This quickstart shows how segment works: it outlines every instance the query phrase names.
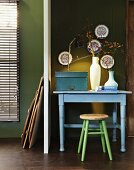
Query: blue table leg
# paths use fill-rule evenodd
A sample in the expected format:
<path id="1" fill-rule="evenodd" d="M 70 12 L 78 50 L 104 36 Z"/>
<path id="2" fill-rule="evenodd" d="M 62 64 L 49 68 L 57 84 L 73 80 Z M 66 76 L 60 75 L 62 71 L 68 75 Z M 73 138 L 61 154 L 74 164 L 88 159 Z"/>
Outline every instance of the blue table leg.
<path id="1" fill-rule="evenodd" d="M 121 119 L 121 147 L 120 151 L 123 152 L 127 151 L 126 150 L 125 145 L 125 129 L 126 115 L 126 109 L 125 105 L 120 105 Z"/>
<path id="2" fill-rule="evenodd" d="M 116 136 L 117 136 L 116 130 L 117 120 L 117 103 L 114 103 L 113 114 L 113 124 L 115 127 L 113 129 L 113 142 L 116 142 L 117 140 Z"/>
<path id="3" fill-rule="evenodd" d="M 59 95 L 59 123 L 60 137 L 60 151 L 64 151 L 64 106 L 63 95 L 61 95 L 63 94 Z"/>

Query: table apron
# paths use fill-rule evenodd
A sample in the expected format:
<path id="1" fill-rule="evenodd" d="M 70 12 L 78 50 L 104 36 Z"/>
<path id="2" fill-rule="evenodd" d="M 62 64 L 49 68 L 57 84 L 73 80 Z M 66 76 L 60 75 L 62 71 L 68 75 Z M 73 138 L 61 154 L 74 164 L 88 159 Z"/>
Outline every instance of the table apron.
<path id="1" fill-rule="evenodd" d="M 88 102 L 92 103 L 96 102 L 96 103 L 100 102 L 98 103 L 120 103 L 122 105 L 126 105 L 126 94 L 87 94 L 89 95 L 85 94 L 66 94 L 62 95 L 64 94 L 59 94 L 59 105 L 61 105 L 65 103 L 88 103 Z"/>

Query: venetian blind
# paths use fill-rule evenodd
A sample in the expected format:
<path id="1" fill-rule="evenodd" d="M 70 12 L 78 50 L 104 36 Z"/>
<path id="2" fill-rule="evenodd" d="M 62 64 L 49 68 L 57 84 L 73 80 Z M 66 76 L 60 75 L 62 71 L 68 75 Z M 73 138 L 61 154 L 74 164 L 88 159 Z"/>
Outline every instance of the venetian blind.
<path id="1" fill-rule="evenodd" d="M 19 29 L 18 18 L 19 0 L 0 0 L 0 121 L 18 121 L 19 119 Z"/>

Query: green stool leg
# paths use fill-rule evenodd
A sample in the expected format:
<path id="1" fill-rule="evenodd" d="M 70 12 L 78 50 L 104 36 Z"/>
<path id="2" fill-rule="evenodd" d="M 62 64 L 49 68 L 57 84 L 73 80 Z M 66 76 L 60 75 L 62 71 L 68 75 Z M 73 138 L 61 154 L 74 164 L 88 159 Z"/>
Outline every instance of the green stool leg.
<path id="1" fill-rule="evenodd" d="M 85 120 L 86 123 L 85 128 L 84 139 L 83 143 L 82 154 L 81 161 L 84 161 L 86 148 L 87 142 L 88 132 L 89 124 L 89 120 Z"/>
<path id="2" fill-rule="evenodd" d="M 103 130 L 101 121 L 99 121 L 100 129 L 101 134 L 102 132 L 101 137 L 101 141 L 104 154 L 106 152 L 105 141 Z"/>
<path id="3" fill-rule="evenodd" d="M 112 160 L 112 156 L 110 144 L 108 135 L 105 121 L 104 120 L 100 121 L 102 122 L 103 129 L 106 143 L 107 148 L 109 156 L 109 159 Z"/>
<path id="4" fill-rule="evenodd" d="M 85 123 L 86 123 L 84 119 L 83 123 L 80 137 L 78 148 L 78 153 L 80 153 L 82 145 L 84 135 Z"/>

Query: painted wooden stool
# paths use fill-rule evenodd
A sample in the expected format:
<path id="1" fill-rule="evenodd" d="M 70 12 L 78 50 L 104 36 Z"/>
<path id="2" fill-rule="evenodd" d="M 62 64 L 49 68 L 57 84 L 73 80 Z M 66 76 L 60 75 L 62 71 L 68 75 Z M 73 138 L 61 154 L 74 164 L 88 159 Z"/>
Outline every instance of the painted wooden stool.
<path id="1" fill-rule="evenodd" d="M 109 158 L 111 160 L 112 160 L 112 156 L 110 144 L 108 135 L 106 125 L 105 119 L 109 118 L 108 117 L 108 115 L 104 114 L 81 114 L 80 117 L 80 119 L 83 119 L 83 124 L 80 137 L 78 148 L 78 152 L 79 154 L 82 148 L 82 152 L 81 161 L 84 161 L 85 157 L 86 146 L 87 144 L 87 139 L 88 135 L 101 135 L 101 139 L 103 151 L 105 154 L 106 150 L 107 147 Z M 97 130 L 96 128 L 92 129 L 90 128 L 89 121 L 99 121 L 99 127 Z M 105 148 L 105 142 L 107 144 Z"/>

